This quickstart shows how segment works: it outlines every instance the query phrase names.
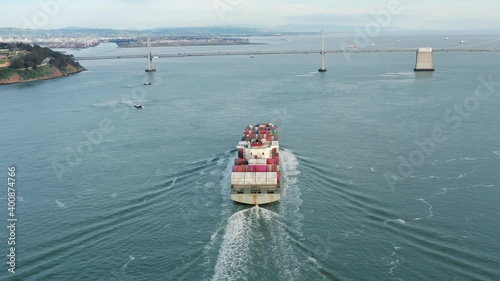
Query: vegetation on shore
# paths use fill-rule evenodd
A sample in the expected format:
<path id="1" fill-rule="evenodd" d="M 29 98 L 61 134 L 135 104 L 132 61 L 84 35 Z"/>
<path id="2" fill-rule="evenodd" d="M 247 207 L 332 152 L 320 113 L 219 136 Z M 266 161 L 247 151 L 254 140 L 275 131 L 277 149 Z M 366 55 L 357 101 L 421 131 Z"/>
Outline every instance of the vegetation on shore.
<path id="1" fill-rule="evenodd" d="M 0 68 L 0 84 L 7 84 L 25 82 L 29 81 L 50 79 L 80 72 L 85 70 L 79 63 L 75 61 L 72 55 L 66 55 L 38 45 L 33 45 L 21 43 L 12 44 L 0 43 L 0 59 L 4 60 Z"/>

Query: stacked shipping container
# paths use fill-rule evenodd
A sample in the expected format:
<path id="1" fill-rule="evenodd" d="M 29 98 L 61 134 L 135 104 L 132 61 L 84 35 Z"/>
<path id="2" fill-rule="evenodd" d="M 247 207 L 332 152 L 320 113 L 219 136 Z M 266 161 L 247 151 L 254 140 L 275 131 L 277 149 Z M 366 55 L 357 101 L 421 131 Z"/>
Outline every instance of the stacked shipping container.
<path id="1" fill-rule="evenodd" d="M 246 143 L 251 144 L 251 148 L 262 147 L 263 148 L 271 146 L 277 146 L 271 149 L 271 158 L 252 159 L 252 156 L 245 154 L 245 149 L 241 148 L 238 148 L 238 157 L 234 162 L 233 172 L 231 178 L 231 183 L 234 185 L 275 185 L 280 182 L 279 155 L 277 148 L 278 144 L 278 129 L 276 125 L 265 123 L 267 124 L 249 125 L 244 131 L 241 144 Z"/>

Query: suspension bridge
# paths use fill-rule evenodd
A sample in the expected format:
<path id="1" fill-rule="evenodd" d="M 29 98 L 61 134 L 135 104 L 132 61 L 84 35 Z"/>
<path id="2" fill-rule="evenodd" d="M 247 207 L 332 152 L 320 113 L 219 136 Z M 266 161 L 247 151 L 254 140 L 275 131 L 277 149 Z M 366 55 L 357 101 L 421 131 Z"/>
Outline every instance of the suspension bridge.
<path id="1" fill-rule="evenodd" d="M 262 51 L 251 51 L 229 52 L 209 52 L 177 53 L 155 54 L 153 58 L 170 58 L 193 57 L 224 56 L 241 56 L 274 55 L 304 55 L 321 53 L 321 51 L 315 50 L 266 50 Z M 395 49 L 355 49 L 333 50 L 325 50 L 325 54 L 353 54 L 376 53 L 416 53 L 418 49 L 416 48 L 399 48 Z M 500 52 L 500 48 L 436 48 L 432 50 L 435 53 L 485 53 Z M 98 56 L 75 56 L 75 60 L 99 60 L 122 59 L 127 59 L 148 58 L 147 54 L 142 54 L 138 55 L 120 55 Z"/>

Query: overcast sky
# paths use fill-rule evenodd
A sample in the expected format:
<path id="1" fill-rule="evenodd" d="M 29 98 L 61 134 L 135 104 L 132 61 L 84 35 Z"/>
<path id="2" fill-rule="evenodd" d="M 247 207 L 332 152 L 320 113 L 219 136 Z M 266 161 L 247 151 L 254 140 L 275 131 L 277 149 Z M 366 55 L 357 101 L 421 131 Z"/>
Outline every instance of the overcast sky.
<path id="1" fill-rule="evenodd" d="M 139 29 L 168 27 L 225 25 L 277 27 L 282 25 L 297 24 L 364 26 L 373 20 L 373 13 L 387 12 L 391 2 L 400 4 L 399 9 L 393 9 L 389 26 L 393 28 L 448 30 L 460 30 L 500 28 L 500 0 L 477 0 L 473 1 L 449 0 L 298 0 L 124 0 L 0 0 L 2 14 L 0 18 L 0 27 L 30 27 L 43 28 L 80 27 L 125 29 Z M 46 3 L 47 7 L 43 8 L 41 3 Z"/>

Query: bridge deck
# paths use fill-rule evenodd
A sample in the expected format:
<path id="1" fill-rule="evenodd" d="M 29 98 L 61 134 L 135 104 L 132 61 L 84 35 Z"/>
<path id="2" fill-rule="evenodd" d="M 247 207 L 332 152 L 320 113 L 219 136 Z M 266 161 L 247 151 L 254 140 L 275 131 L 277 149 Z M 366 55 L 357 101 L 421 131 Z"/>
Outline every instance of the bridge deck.
<path id="1" fill-rule="evenodd" d="M 162 58 L 196 57 L 215 56 L 239 56 L 262 55 L 288 55 L 311 54 L 315 54 L 320 53 L 320 51 L 314 50 L 283 50 L 281 51 L 259 51 L 251 52 L 247 51 L 241 52 L 217 52 L 195 53 L 160 54 L 156 54 L 155 57 Z M 406 53 L 417 52 L 417 48 L 401 48 L 399 49 L 358 49 L 336 50 L 328 50 L 324 53 L 331 54 L 350 54 L 373 53 Z M 487 48 L 483 49 L 467 48 L 436 48 L 432 50 L 436 53 L 469 52 L 477 53 L 482 52 L 500 52 L 500 48 Z M 76 56 L 75 60 L 96 60 L 119 59 L 147 58 L 147 54 L 142 55 L 128 55 L 106 56 Z"/>

